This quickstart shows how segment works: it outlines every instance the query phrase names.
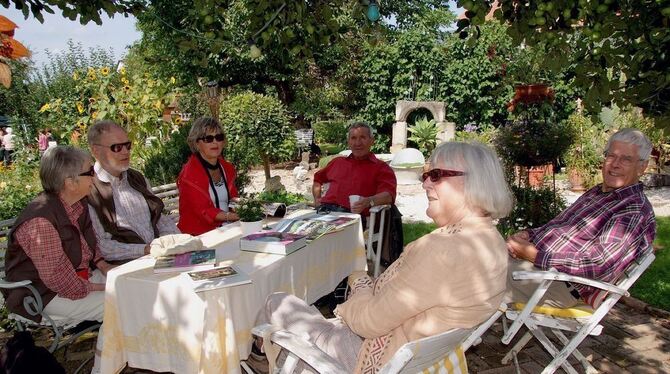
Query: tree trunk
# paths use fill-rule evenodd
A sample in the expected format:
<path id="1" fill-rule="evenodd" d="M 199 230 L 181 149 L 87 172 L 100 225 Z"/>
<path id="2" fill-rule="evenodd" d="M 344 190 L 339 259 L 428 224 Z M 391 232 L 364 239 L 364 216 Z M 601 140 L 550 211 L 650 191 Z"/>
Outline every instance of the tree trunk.
<path id="1" fill-rule="evenodd" d="M 267 181 L 268 180 L 271 178 L 270 171 L 270 164 L 269 157 L 266 155 L 268 154 L 263 153 L 261 156 L 263 161 L 265 177 Z"/>

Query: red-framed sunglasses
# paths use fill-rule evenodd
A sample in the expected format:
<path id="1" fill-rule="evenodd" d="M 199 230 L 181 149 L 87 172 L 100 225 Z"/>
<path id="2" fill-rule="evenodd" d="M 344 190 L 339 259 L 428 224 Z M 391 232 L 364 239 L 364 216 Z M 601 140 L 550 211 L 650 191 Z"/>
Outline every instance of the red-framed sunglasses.
<path id="1" fill-rule="evenodd" d="M 429 178 L 433 182 L 438 182 L 441 178 L 458 176 L 462 176 L 466 174 L 465 172 L 445 169 L 440 169 L 436 168 L 423 173 L 421 177 L 422 182 Z"/>

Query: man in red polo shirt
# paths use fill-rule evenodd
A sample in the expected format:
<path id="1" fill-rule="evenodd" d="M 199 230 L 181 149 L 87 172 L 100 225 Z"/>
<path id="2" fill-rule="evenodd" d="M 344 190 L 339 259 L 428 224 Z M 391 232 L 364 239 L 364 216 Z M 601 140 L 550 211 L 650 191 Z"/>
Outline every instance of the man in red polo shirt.
<path id="1" fill-rule="evenodd" d="M 397 182 L 392 169 L 384 162 L 376 158 L 370 150 L 374 140 L 370 126 L 361 122 L 352 124 L 348 132 L 348 145 L 352 153 L 347 157 L 336 157 L 325 167 L 315 174 L 312 189 L 316 207 L 320 210 L 341 211 L 350 211 L 354 213 L 359 213 L 365 216 L 369 215 L 369 208 L 376 205 L 393 204 L 395 200 Z M 362 198 L 350 206 L 349 195 L 358 195 Z M 321 197 L 322 185 L 326 183 L 330 184 L 325 196 Z"/>

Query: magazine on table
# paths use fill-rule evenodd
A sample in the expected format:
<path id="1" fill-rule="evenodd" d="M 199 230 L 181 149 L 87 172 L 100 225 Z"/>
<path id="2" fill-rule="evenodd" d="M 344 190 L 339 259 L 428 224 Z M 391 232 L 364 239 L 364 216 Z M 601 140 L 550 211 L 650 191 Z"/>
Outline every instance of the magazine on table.
<path id="1" fill-rule="evenodd" d="M 324 215 L 318 214 L 308 216 L 291 219 L 284 219 L 277 223 L 273 230 L 280 232 L 293 233 L 307 236 L 307 240 L 311 241 L 323 235 L 340 230 L 344 227 L 356 222 L 358 218 L 328 214 Z"/>
<path id="2" fill-rule="evenodd" d="M 229 265 L 200 271 L 194 271 L 183 273 L 192 283 L 195 292 L 199 292 L 207 290 L 234 286 L 248 284 L 252 282 L 249 276 L 233 265 Z"/>
<path id="3" fill-rule="evenodd" d="M 241 238 L 240 241 L 240 249 L 246 251 L 260 252 L 267 253 L 287 255 L 305 246 L 307 242 L 307 236 L 298 234 L 273 231 L 266 231 L 248 235 Z"/>
<path id="4" fill-rule="evenodd" d="M 177 272 L 182 272 L 192 270 L 213 268 L 216 263 L 216 250 L 212 249 L 208 250 L 194 251 L 180 254 L 157 257 L 154 267 L 154 273 Z"/>

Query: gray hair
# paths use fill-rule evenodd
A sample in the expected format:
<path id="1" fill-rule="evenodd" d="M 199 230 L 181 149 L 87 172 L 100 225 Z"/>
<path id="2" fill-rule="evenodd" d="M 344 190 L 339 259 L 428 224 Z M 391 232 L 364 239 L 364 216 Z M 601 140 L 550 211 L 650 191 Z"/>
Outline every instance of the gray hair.
<path id="1" fill-rule="evenodd" d="M 109 132 L 115 127 L 119 128 L 125 131 L 120 125 L 113 121 L 109 120 L 102 120 L 97 122 L 89 128 L 87 135 L 87 139 L 89 146 L 96 144 L 100 144 L 99 142 L 101 139 L 104 132 Z"/>
<path id="2" fill-rule="evenodd" d="M 461 142 L 446 142 L 439 145 L 434 151 L 430 158 L 431 167 L 440 166 L 446 168 L 452 168 L 465 171 L 464 192 L 466 203 L 470 208 L 479 208 L 494 219 L 506 217 L 513 208 L 513 200 L 511 192 L 505 179 L 503 170 L 495 152 L 478 142 L 467 143 Z"/>
<path id="3" fill-rule="evenodd" d="M 638 153 L 640 161 L 646 161 L 649 159 L 652 149 L 652 144 L 646 135 L 639 130 L 631 128 L 622 128 L 610 137 L 606 146 L 605 152 L 609 151 L 612 142 L 617 141 L 624 143 L 632 144 L 638 146 Z"/>
<path id="4" fill-rule="evenodd" d="M 349 126 L 347 134 L 347 137 L 349 137 L 352 130 L 359 128 L 363 128 L 367 129 L 369 134 L 370 138 L 374 138 L 374 133 L 371 127 L 371 126 L 364 122 L 354 122 Z"/>
<path id="5" fill-rule="evenodd" d="M 90 154 L 84 150 L 70 146 L 57 146 L 48 149 L 44 154 L 40 162 L 40 169 L 39 173 L 42 186 L 45 192 L 58 193 L 63 189 L 65 179 L 70 178 L 78 178 L 84 163 L 91 160 Z"/>
<path id="6" fill-rule="evenodd" d="M 187 142 L 191 150 L 194 154 L 198 153 L 198 149 L 196 144 L 198 139 L 205 137 L 207 134 L 207 132 L 219 132 L 225 135 L 225 134 L 219 121 L 214 118 L 210 117 L 201 117 L 195 120 L 190 130 L 187 138 Z"/>

